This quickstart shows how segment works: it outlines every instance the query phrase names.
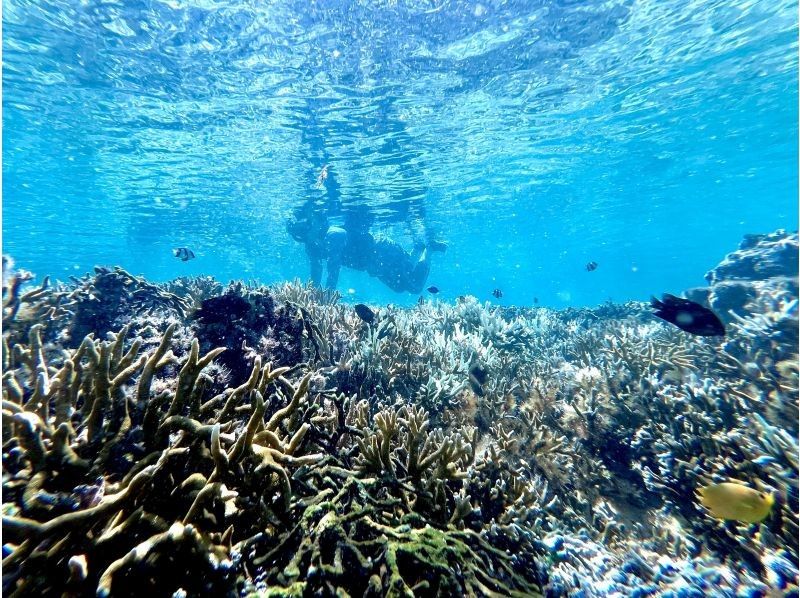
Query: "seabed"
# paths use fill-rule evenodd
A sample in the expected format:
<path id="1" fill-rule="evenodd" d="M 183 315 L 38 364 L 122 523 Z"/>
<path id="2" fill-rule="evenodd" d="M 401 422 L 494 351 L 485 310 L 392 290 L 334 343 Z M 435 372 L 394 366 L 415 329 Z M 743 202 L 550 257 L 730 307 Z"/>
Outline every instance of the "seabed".
<path id="1" fill-rule="evenodd" d="M 710 285 L 686 294 L 715 310 L 727 325 L 725 338 L 694 337 L 653 317 L 645 303 L 607 304 L 590 310 L 496 307 L 466 296 L 451 304 L 431 300 L 411 309 L 375 306 L 376 321 L 365 323 L 336 294 L 296 282 L 266 287 L 191 277 L 157 285 L 118 268 L 104 268 L 66 283 L 38 282 L 3 259 L 3 594 L 10 596 L 539 596 L 796 596 L 798 580 L 798 235 L 781 232 L 750 237 L 707 276 Z M 695 491 L 706 483 L 733 480 L 775 495 L 775 507 L 759 525 L 717 520 L 698 503 Z M 469 373 L 476 364 L 487 373 L 481 381 Z"/>

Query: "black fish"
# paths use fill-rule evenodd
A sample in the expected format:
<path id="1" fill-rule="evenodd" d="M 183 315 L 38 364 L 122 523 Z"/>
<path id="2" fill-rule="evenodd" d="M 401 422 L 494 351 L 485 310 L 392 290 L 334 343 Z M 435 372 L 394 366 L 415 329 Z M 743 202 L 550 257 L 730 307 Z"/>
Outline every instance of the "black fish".
<path id="1" fill-rule="evenodd" d="M 180 247 L 182 248 L 177 248 L 173 249 L 173 253 L 175 257 L 179 258 L 181 261 L 185 262 L 195 258 L 193 251 L 185 247 Z"/>
<path id="2" fill-rule="evenodd" d="M 483 366 L 478 363 L 475 363 L 470 367 L 469 372 L 470 376 L 472 376 L 481 384 L 485 384 L 488 378 L 488 372 Z"/>
<path id="3" fill-rule="evenodd" d="M 596 262 L 592 261 L 586 265 L 586 270 L 590 272 L 595 270 L 596 268 L 597 270 L 598 265 Z"/>
<path id="4" fill-rule="evenodd" d="M 498 299 L 503 297 L 503 292 L 499 289 L 495 289 L 492 291 L 492 295 L 496 298 L 498 298 Z"/>
<path id="5" fill-rule="evenodd" d="M 703 336 L 725 336 L 725 330 L 724 325 L 712 311 L 695 302 L 668 294 L 664 294 L 661 301 L 655 298 L 651 298 L 651 305 L 654 310 L 654 315 L 670 323 L 691 334 Z"/>
<path id="6" fill-rule="evenodd" d="M 474 363 L 469 369 L 469 383 L 474 393 L 479 396 L 484 396 L 483 385 L 488 381 L 488 373 L 486 369 L 478 363 Z"/>
<path id="7" fill-rule="evenodd" d="M 375 313 L 367 305 L 363 304 L 356 304 L 354 307 L 355 311 L 359 318 L 365 322 L 370 323 L 374 322 L 375 318 Z"/>
<path id="8" fill-rule="evenodd" d="M 533 300 L 534 304 L 538 304 L 539 302 L 539 301 L 538 297 L 534 297 Z"/>
<path id="9" fill-rule="evenodd" d="M 437 294 L 439 291 L 438 287 L 435 286 L 431 286 L 426 289 L 426 290 L 432 294 Z"/>

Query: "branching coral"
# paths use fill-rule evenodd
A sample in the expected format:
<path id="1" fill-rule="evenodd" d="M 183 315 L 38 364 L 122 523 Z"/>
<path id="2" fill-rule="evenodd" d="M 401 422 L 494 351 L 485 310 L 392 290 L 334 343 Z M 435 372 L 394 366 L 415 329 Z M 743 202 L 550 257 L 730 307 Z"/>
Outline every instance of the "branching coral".
<path id="1" fill-rule="evenodd" d="M 647 317 L 644 304 L 605 305 L 595 309 L 493 308 L 466 297 L 451 305 L 430 301 L 410 310 L 379 308 L 373 322 L 364 322 L 336 295 L 294 282 L 273 289 L 196 278 L 156 286 L 124 271 L 102 269 L 64 285 L 28 287 L 29 274 L 5 270 L 3 292 L 3 405 L 4 591 L 13 594 L 117 594 L 408 595 L 564 595 L 590 584 L 621 594 L 681 587 L 704 592 L 721 580 L 741 592 L 796 585 L 798 544 L 796 299 L 789 284 L 755 294 L 745 314 L 730 315 L 726 341 L 694 338 Z M 714 520 L 693 498 L 700 484 L 737 480 L 776 496 L 771 515 L 757 526 Z"/>
<path id="2" fill-rule="evenodd" d="M 448 482 L 462 480 L 466 475 L 466 469 L 474 457 L 476 435 L 474 430 L 458 430 L 446 435 L 441 430 L 429 431 L 430 423 L 427 413 L 423 409 L 406 405 L 399 409 L 385 408 L 375 414 L 372 426 L 368 425 L 368 404 L 363 401 L 355 407 L 360 413 L 361 437 L 357 439 L 360 451 L 355 460 L 356 468 L 364 473 L 377 475 L 395 488 L 410 510 L 414 510 L 435 520 L 446 521 L 452 517 L 456 501 L 454 489 Z"/>
<path id="3" fill-rule="evenodd" d="M 99 335 L 121 327 L 128 323 L 134 314 L 152 311 L 162 311 L 172 313 L 182 318 L 186 315 L 189 309 L 189 303 L 175 294 L 130 273 L 119 267 L 113 269 L 96 267 L 94 275 L 81 278 L 72 278 L 73 282 L 71 286 L 62 285 L 58 290 L 59 295 L 63 297 L 63 305 L 73 313 L 67 333 L 69 347 L 76 347 L 85 335 L 92 333 Z"/>
<path id="4" fill-rule="evenodd" d="M 203 370 L 223 349 L 201 356 L 195 339 L 172 391 L 155 397 L 151 396 L 152 377 L 172 362 L 168 349 L 174 327 L 167 330 L 160 346 L 151 354 L 136 358 L 141 343 L 135 339 L 125 351 L 126 328 L 103 343 L 88 337 L 63 363 L 50 380 L 41 350 L 40 327 L 31 328 L 29 347 L 15 345 L 24 365 L 17 371 L 29 374 L 27 382 L 14 384 L 10 376 L 4 380 L 4 416 L 12 419 L 11 437 L 4 437 L 4 464 L 9 466 L 11 453 L 21 452 L 11 480 L 3 488 L 18 497 L 3 524 L 7 539 L 18 543 L 5 562 L 17 574 L 5 580 L 19 591 L 56 589 L 75 591 L 96 584 L 101 595 L 134 576 L 138 588 L 148 587 L 135 573 L 169 570 L 172 551 L 210 573 L 200 586 L 189 578 L 176 579 L 177 587 L 210 589 L 230 583 L 230 547 L 239 535 L 258 528 L 273 509 L 286 510 L 293 492 L 286 468 L 306 467 L 320 461 L 321 455 L 297 454 L 311 425 L 298 420 L 291 423 L 307 392 L 309 375 L 296 388 L 282 375 L 287 369 L 254 366 L 250 387 L 233 393 L 217 414 L 210 404 L 204 410 L 218 421 L 209 425 L 198 420 L 203 410 Z M 72 555 L 88 564 L 89 573 L 78 579 L 58 567 Z M 268 417 L 262 393 L 275 386 L 276 405 L 282 402 L 286 390 L 292 398 Z M 95 483 L 96 491 L 88 503 L 81 500 L 80 487 Z M 155 534 L 125 555 L 120 554 L 132 540 L 150 535 Z M 239 423 L 244 406 L 250 413 L 246 424 Z M 263 507 L 247 509 L 232 506 L 239 502 Z"/>

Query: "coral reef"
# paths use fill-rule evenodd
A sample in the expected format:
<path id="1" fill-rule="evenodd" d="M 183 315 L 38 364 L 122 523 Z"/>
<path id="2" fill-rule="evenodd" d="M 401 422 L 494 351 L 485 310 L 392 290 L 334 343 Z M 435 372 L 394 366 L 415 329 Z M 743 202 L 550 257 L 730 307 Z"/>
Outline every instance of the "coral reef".
<path id="1" fill-rule="evenodd" d="M 247 379 L 252 365 L 257 356 L 279 365 L 293 365 L 302 361 L 302 337 L 306 330 L 304 318 L 289 303 L 276 308 L 272 295 L 262 290 L 246 289 L 243 285 L 232 284 L 220 294 L 202 300 L 190 318 L 193 322 L 191 333 L 198 339 L 203 350 L 209 350 L 214 347 L 223 346 L 226 350 L 219 361 L 227 370 L 229 383 L 237 385 Z"/>
<path id="2" fill-rule="evenodd" d="M 798 233 L 788 233 L 782 229 L 769 234 L 746 236 L 738 250 L 727 255 L 719 265 L 707 273 L 705 277 L 709 284 L 707 288 L 698 288 L 687 291 L 688 298 L 701 303 L 712 309 L 727 323 L 741 317 L 770 311 L 764 308 L 764 303 L 787 303 L 798 296 Z"/>
<path id="3" fill-rule="evenodd" d="M 738 276 L 754 289 L 741 310 L 731 306 L 725 340 L 693 337 L 648 315 L 645 304 L 603 305 L 595 309 L 493 308 L 467 296 L 454 303 L 425 302 L 410 310 L 375 308 L 375 322 L 364 322 L 334 293 L 295 282 L 272 287 L 186 278 L 158 286 L 118 269 L 101 269 L 65 284 L 33 283 L 34 276 L 3 261 L 3 591 L 9 595 L 241 595 L 498 596 L 626 595 L 701 596 L 714 591 L 735 595 L 798 591 L 798 397 L 796 277 L 797 237 L 780 233 L 749 239 L 712 274 L 706 300 L 717 306 L 719 286 Z M 777 498 L 770 515 L 758 525 L 716 520 L 695 499 L 699 486 L 736 480 Z"/>

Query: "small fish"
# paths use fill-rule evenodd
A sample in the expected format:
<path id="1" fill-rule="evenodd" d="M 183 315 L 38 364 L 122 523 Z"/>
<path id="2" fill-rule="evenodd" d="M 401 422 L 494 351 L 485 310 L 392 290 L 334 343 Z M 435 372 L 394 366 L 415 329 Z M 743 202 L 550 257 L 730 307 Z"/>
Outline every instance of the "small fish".
<path id="1" fill-rule="evenodd" d="M 653 314 L 689 333 L 702 336 L 725 336 L 725 327 L 717 316 L 710 310 L 695 302 L 668 294 L 664 294 L 661 301 L 651 298 L 651 305 L 654 310 Z"/>
<path id="2" fill-rule="evenodd" d="M 758 523 L 768 516 L 775 501 L 774 496 L 766 492 L 762 492 L 740 483 L 725 482 L 721 483 L 713 483 L 698 489 L 697 494 L 699 500 L 712 516 L 724 520 L 734 520 L 745 523 Z"/>
<path id="3" fill-rule="evenodd" d="M 185 247 L 180 247 L 182 248 L 177 248 L 173 249 L 173 253 L 175 257 L 179 258 L 181 261 L 185 262 L 195 258 L 193 251 Z"/>
<path id="4" fill-rule="evenodd" d="M 420 306 L 425 304 L 425 300 L 423 296 L 420 296 L 418 299 L 417 304 L 420 305 Z"/>
<path id="5" fill-rule="evenodd" d="M 597 262 L 593 261 L 590 261 L 586 266 L 586 270 L 590 272 L 596 270 L 598 266 Z"/>
<path id="6" fill-rule="evenodd" d="M 470 386 L 475 394 L 479 396 L 484 396 L 483 385 L 488 381 L 488 372 L 483 366 L 476 362 L 469 368 L 468 377 Z"/>
<path id="7" fill-rule="evenodd" d="M 539 303 L 539 299 L 538 297 L 534 297 L 533 300 L 534 304 L 538 304 Z"/>
<path id="8" fill-rule="evenodd" d="M 498 299 L 503 297 L 503 292 L 499 289 L 495 289 L 492 291 L 492 295 L 496 298 L 498 298 Z"/>
<path id="9" fill-rule="evenodd" d="M 439 288 L 435 286 L 431 286 L 426 289 L 426 290 L 432 294 L 436 294 L 439 293 Z"/>
<path id="10" fill-rule="evenodd" d="M 356 304 L 354 307 L 356 313 L 361 320 L 370 324 L 374 322 L 376 316 L 374 311 L 364 304 Z"/>

